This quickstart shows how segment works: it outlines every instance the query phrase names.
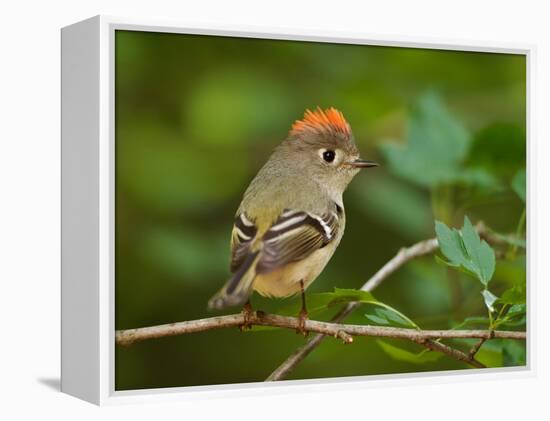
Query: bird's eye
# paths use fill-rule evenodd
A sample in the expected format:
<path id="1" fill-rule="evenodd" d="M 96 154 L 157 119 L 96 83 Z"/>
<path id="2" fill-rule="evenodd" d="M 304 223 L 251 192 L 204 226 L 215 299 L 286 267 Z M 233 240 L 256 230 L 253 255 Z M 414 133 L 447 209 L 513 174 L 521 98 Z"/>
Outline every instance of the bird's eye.
<path id="1" fill-rule="evenodd" d="M 334 161 L 335 157 L 335 151 L 331 150 L 327 150 L 323 152 L 322 156 L 325 161 L 330 163 Z"/>

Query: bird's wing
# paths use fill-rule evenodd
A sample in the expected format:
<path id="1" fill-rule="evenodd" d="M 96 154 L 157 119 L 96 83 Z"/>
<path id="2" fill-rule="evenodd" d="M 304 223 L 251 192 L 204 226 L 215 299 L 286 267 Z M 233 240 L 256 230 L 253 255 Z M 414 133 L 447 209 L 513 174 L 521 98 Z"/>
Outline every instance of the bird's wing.
<path id="1" fill-rule="evenodd" d="M 257 234 L 257 228 L 254 223 L 254 222 L 249 219 L 244 212 L 236 217 L 233 227 L 231 239 L 231 251 L 232 253 L 230 267 L 231 272 L 233 273 L 241 267 L 247 256 L 250 250 L 250 247 Z"/>
<path id="2" fill-rule="evenodd" d="M 257 273 L 267 273 L 283 266 L 288 263 L 302 260 L 316 250 L 325 246 L 335 238 L 338 230 L 338 216 L 333 211 L 323 215 L 316 215 L 310 212 L 294 210 L 285 210 L 281 215 L 262 237 L 263 247 L 260 259 L 256 267 Z"/>

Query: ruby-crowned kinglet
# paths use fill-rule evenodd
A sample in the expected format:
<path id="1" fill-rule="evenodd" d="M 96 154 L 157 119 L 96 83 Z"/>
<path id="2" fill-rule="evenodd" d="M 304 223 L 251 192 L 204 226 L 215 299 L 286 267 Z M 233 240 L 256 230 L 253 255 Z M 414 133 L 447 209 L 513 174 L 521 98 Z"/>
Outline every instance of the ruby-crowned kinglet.
<path id="1" fill-rule="evenodd" d="M 360 169 L 376 166 L 374 162 L 361 159 L 349 125 L 340 111 L 332 108 L 323 111 L 319 108 L 314 112 L 306 110 L 303 120 L 296 121 L 287 138 L 278 146 L 250 184 L 237 211 L 231 238 L 231 277 L 224 287 L 209 301 L 209 308 L 221 309 L 226 307 L 246 304 L 253 289 L 264 296 L 283 297 L 302 292 L 302 317 L 305 312 L 304 290 L 316 279 L 330 259 L 343 236 L 345 225 L 345 215 L 342 195 L 350 182 Z"/>

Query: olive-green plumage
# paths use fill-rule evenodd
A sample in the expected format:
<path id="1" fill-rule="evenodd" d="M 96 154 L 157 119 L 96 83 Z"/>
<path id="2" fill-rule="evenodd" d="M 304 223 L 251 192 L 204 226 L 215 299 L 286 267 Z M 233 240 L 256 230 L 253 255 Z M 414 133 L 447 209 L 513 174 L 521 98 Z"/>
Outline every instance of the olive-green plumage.
<path id="1" fill-rule="evenodd" d="M 295 123 L 287 139 L 278 146 L 250 184 L 237 211 L 231 239 L 231 270 L 233 275 L 226 284 L 209 302 L 209 307 L 218 309 L 245 303 L 253 290 L 265 296 L 284 297 L 300 292 L 302 284 L 305 289 L 317 278 L 332 256 L 343 235 L 346 222 L 342 195 L 350 182 L 362 167 L 376 166 L 373 162 L 361 160 L 349 125 L 339 111 L 332 108 L 327 110 L 306 111 L 304 119 Z"/>

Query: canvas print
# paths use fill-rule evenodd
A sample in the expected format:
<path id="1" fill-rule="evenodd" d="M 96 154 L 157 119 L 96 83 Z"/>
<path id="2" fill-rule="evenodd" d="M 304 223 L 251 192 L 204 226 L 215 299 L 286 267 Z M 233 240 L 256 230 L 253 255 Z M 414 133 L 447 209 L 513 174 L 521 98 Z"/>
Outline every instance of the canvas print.
<path id="1" fill-rule="evenodd" d="M 115 390 L 129 390 L 457 370 L 483 370 L 527 365 L 527 318 L 526 59 L 525 55 L 250 38 L 116 30 L 115 41 Z"/>

